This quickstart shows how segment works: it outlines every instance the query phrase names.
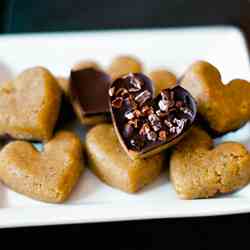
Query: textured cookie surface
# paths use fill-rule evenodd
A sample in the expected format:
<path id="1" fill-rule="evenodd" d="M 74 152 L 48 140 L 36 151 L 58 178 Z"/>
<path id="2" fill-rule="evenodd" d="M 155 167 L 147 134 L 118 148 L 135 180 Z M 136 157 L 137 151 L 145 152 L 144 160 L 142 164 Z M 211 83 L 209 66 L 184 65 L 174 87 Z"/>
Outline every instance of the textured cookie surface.
<path id="1" fill-rule="evenodd" d="M 160 69 L 159 70 L 155 70 L 149 73 L 149 76 L 152 80 L 154 84 L 155 92 L 155 96 L 157 96 L 161 91 L 165 89 L 174 87 L 176 85 L 177 81 L 177 79 L 175 75 L 169 71 L 168 70 Z"/>
<path id="2" fill-rule="evenodd" d="M 116 136 L 112 125 L 106 124 L 100 124 L 90 130 L 86 137 L 86 147 L 90 166 L 94 173 L 103 181 L 109 185 L 120 189 L 126 192 L 136 192 L 144 186 L 150 183 L 158 177 L 161 171 L 163 163 L 163 157 L 160 153 L 152 157 L 145 159 L 131 160 L 121 146 Z"/>
<path id="3" fill-rule="evenodd" d="M 207 133 L 199 128 L 194 127 L 186 137 L 174 149 L 170 159 L 170 174 L 172 182 L 178 194 L 181 198 L 188 199 L 211 197 L 219 193 L 225 193 L 234 191 L 248 184 L 250 177 L 250 157 L 248 152 L 244 146 L 238 143 L 228 142 L 221 144 L 214 148 L 213 147 L 213 142 Z"/>
<path id="4" fill-rule="evenodd" d="M 0 153 L 0 180 L 15 191 L 38 200 L 55 203 L 64 201 L 68 197 L 77 181 L 83 169 L 82 148 L 80 140 L 77 136 L 70 132 L 65 132 L 63 131 L 56 134 L 48 143 L 44 145 L 44 150 L 41 152 L 37 151 L 30 143 L 21 141 L 12 142 L 6 145 Z"/>
<path id="5" fill-rule="evenodd" d="M 248 81 L 237 79 L 233 80 L 226 85 L 222 84 L 221 76 L 218 70 L 213 66 L 206 62 L 200 61 L 193 64 L 188 70 L 181 81 L 181 85 L 189 91 L 197 101 L 198 106 L 198 110 L 203 117 L 214 131 L 222 133 L 239 128 L 242 125 L 250 119 L 250 84 Z"/>
<path id="6" fill-rule="evenodd" d="M 111 64 L 107 70 L 107 74 L 108 72 L 113 80 L 114 80 L 120 77 L 129 73 L 139 73 L 143 71 L 143 68 L 141 63 L 137 58 L 130 56 L 118 56 L 113 60 Z"/>
<path id="7" fill-rule="evenodd" d="M 50 139 L 59 113 L 61 98 L 61 91 L 55 79 L 49 71 L 41 67 L 35 67 L 25 71 L 13 81 L 4 83 L 0 87 L 0 135 L 7 135 L 13 138 L 31 140 L 41 140 L 45 141 Z"/>

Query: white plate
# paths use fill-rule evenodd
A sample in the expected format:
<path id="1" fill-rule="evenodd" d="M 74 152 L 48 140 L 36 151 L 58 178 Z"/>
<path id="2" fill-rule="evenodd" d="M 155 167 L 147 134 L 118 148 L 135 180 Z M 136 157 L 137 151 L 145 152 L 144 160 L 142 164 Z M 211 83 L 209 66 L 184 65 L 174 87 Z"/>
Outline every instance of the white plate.
<path id="1" fill-rule="evenodd" d="M 245 78 L 249 80 L 250 73 L 249 68 L 249 60 L 245 41 L 240 31 L 232 27 L 220 27 L 178 29 L 171 29 L 112 32 L 36 34 L 22 35 L 8 35 L 0 37 L 0 80 L 8 79 L 11 75 L 14 76 L 25 68 L 36 65 L 42 65 L 48 68 L 57 75 L 68 75 L 71 65 L 81 59 L 94 59 L 106 66 L 114 56 L 125 53 L 135 55 L 142 59 L 148 69 L 164 66 L 174 71 L 180 76 L 189 64 L 198 59 L 208 60 L 220 68 L 225 82 L 233 78 Z M 0 190 L 0 227 L 8 227 L 55 224 L 78 223 L 159 218 L 200 216 L 217 215 L 250 212 L 250 186 L 243 189 L 233 194 L 213 199 L 187 201 L 179 200 L 167 178 L 165 173 L 155 182 L 136 194 L 127 194 L 101 183 L 97 178 L 87 171 L 81 178 L 69 201 L 61 205 L 52 205 L 32 200 L 14 192 L 1 185 Z M 232 139 L 246 143 L 250 142 L 250 127 L 248 123 L 243 129 L 222 138 L 226 140 Z"/>

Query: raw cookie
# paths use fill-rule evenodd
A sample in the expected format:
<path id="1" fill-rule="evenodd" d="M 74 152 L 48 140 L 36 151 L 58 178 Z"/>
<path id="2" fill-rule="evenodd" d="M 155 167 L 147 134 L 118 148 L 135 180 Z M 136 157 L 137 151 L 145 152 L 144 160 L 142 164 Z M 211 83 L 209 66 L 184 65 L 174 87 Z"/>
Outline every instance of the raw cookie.
<path id="1" fill-rule="evenodd" d="M 248 81 L 237 79 L 233 80 L 226 85 L 222 83 L 220 72 L 215 67 L 208 63 L 203 61 L 198 61 L 192 65 L 184 75 L 181 81 L 181 85 L 189 91 L 193 95 L 197 102 L 198 107 L 198 111 L 206 121 L 212 130 L 218 133 L 222 133 L 237 129 L 250 119 L 250 85 Z"/>
<path id="2" fill-rule="evenodd" d="M 41 152 L 37 151 L 30 143 L 22 141 L 11 142 L 4 147 L 0 153 L 0 179 L 8 186 L 15 191 L 35 199 L 47 202 L 57 203 L 62 202 L 67 199 L 78 179 L 83 169 L 82 150 L 82 146 L 79 138 L 71 132 L 61 131 L 54 136 L 48 143 L 44 145 L 44 150 Z"/>
<path id="3" fill-rule="evenodd" d="M 109 185 L 127 192 L 132 193 L 137 191 L 157 178 L 162 170 L 163 160 L 163 155 L 158 154 L 146 159 L 132 160 L 130 159 L 122 148 L 117 138 L 112 125 L 108 124 L 100 124 L 88 131 L 86 138 L 86 149 L 90 166 L 94 173 L 103 181 Z"/>
<path id="4" fill-rule="evenodd" d="M 238 189 L 249 183 L 250 177 L 250 156 L 247 150 L 242 144 L 231 142 L 223 143 L 213 148 L 213 142 L 210 136 L 204 131 L 197 127 L 193 127 L 189 134 L 175 147 L 170 158 L 170 172 L 171 180 L 179 196 L 184 199 L 206 198 L 214 196 L 220 193 L 227 193 Z"/>
<path id="5" fill-rule="evenodd" d="M 107 70 L 107 73 L 110 74 L 111 78 L 114 80 L 123 75 L 125 75 L 129 73 L 139 73 L 143 71 L 142 63 L 136 58 L 131 56 L 121 56 L 114 58 L 114 59 L 111 64 Z"/>
<path id="6" fill-rule="evenodd" d="M 3 83 L 0 87 L 0 135 L 3 136 L 8 135 L 8 136 L 16 139 L 37 140 L 47 141 L 51 138 L 55 124 L 57 120 L 59 112 L 61 99 L 61 91 L 56 80 L 47 69 L 40 67 L 35 67 L 25 71 L 14 80 L 10 82 Z"/>
<path id="7" fill-rule="evenodd" d="M 167 70 L 161 69 L 157 70 L 155 70 L 149 73 L 149 76 L 152 80 L 154 84 L 155 92 L 155 96 L 156 96 L 163 90 L 167 88 L 170 88 L 175 86 L 177 82 L 177 79 L 175 75 Z"/>

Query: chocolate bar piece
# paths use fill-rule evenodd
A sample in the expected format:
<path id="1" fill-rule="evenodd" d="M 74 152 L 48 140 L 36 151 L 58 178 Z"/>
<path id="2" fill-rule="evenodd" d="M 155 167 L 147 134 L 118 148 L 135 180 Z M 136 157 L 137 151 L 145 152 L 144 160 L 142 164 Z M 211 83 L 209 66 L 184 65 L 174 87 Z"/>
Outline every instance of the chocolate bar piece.
<path id="1" fill-rule="evenodd" d="M 72 98 L 72 102 L 77 103 L 80 107 L 82 115 L 85 116 L 100 114 L 104 113 L 109 112 L 108 93 L 109 87 L 111 83 L 111 79 L 109 75 L 102 71 L 94 68 L 87 68 L 83 69 L 71 71 L 70 82 L 70 94 Z"/>

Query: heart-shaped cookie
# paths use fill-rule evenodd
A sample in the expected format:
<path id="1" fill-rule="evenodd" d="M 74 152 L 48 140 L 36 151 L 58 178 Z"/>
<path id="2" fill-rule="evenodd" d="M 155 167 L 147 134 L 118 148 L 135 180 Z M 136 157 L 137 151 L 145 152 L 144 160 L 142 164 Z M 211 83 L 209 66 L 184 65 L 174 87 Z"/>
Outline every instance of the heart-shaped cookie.
<path id="1" fill-rule="evenodd" d="M 51 138 L 55 124 L 57 120 L 59 112 L 61 97 L 61 91 L 55 79 L 49 71 L 41 67 L 35 67 L 25 71 L 14 80 L 10 82 L 3 83 L 0 87 L 0 135 L 3 136 L 8 135 L 8 136 L 16 139 L 37 140 L 47 141 Z"/>
<path id="2" fill-rule="evenodd" d="M 113 59 L 110 65 L 107 70 L 107 72 L 111 77 L 114 80 L 120 77 L 129 73 L 139 73 L 143 72 L 143 66 L 141 62 L 135 57 L 128 55 L 121 55 Z"/>
<path id="3" fill-rule="evenodd" d="M 174 149 L 170 158 L 170 174 L 171 180 L 177 192 L 180 197 L 186 199 L 205 198 L 214 196 L 217 194 L 231 192 L 244 186 L 250 182 L 250 155 L 244 146 L 238 143 L 230 142 L 223 143 L 214 148 L 212 138 L 204 131 L 197 127 L 193 127 L 184 140 L 179 143 Z"/>
<path id="4" fill-rule="evenodd" d="M 163 69 L 158 69 L 153 71 L 152 70 L 149 74 L 149 78 L 150 77 L 154 84 L 155 91 L 155 95 L 157 95 L 163 90 L 167 88 L 170 88 L 175 86 L 177 82 L 177 79 L 175 75 L 171 72 L 167 70 Z"/>
<path id="5" fill-rule="evenodd" d="M 77 181 L 83 169 L 82 150 L 82 146 L 79 138 L 74 134 L 70 132 L 61 131 L 54 136 L 49 142 L 44 145 L 44 149 L 41 153 L 35 149 L 32 144 L 22 141 L 11 142 L 4 147 L 0 153 L 0 180 L 15 191 L 35 199 L 48 202 L 56 203 L 64 201 L 68 197 Z"/>
<path id="6" fill-rule="evenodd" d="M 237 79 L 233 80 L 226 85 L 222 84 L 221 76 L 218 70 L 212 65 L 204 61 L 200 61 L 193 64 L 184 75 L 181 81 L 181 86 L 188 90 L 193 96 L 197 102 L 198 111 L 208 124 L 211 129 L 218 133 L 222 133 L 237 129 L 250 119 L 250 85 L 248 81 Z"/>
<path id="7" fill-rule="evenodd" d="M 86 136 L 86 151 L 88 158 L 88 162 L 91 169 L 96 175 L 96 176 L 109 185 L 127 192 L 132 193 L 136 192 L 146 185 L 152 182 L 160 175 L 164 161 L 164 156 L 160 153 L 146 159 L 131 160 L 126 153 L 125 153 L 118 140 L 116 134 L 112 125 L 103 123 L 96 126 L 89 131 Z"/>
<path id="8" fill-rule="evenodd" d="M 141 73 L 135 73 L 126 75 L 114 81 L 109 89 L 110 103 L 110 109 L 115 129 L 119 139 L 125 150 L 132 159 L 140 158 L 144 158 L 156 153 L 176 143 L 183 137 L 185 133 L 192 125 L 196 115 L 196 105 L 194 100 L 188 92 L 180 86 L 176 86 L 172 88 L 163 90 L 159 95 L 153 98 L 153 83 L 148 77 Z"/>

